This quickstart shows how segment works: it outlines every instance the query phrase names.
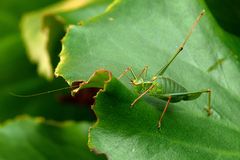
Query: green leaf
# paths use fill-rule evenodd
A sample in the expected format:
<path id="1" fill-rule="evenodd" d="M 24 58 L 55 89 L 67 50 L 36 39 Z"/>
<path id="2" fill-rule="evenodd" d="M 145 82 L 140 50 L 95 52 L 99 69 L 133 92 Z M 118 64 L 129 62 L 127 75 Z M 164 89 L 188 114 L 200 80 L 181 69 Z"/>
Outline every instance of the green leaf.
<path id="1" fill-rule="evenodd" d="M 57 59 L 56 55 L 60 52 L 58 50 L 60 40 L 64 33 L 64 27 L 72 24 L 76 24 L 80 22 L 80 20 L 86 19 L 100 13 L 102 13 L 106 6 L 110 0 L 69 0 L 67 1 L 63 1 L 48 7 L 39 11 L 35 11 L 31 13 L 26 14 L 22 19 L 21 28 L 23 36 L 24 41 L 26 45 L 28 51 L 28 55 L 31 61 L 38 64 L 38 73 L 49 79 L 53 79 L 53 74 L 54 60 Z"/>
<path id="2" fill-rule="evenodd" d="M 13 118 L 18 115 L 27 114 L 34 116 L 42 116 L 47 119 L 52 119 L 61 121 L 66 120 L 94 120 L 95 118 L 84 104 L 76 104 L 73 99 L 70 98 L 70 91 L 60 92 L 27 98 L 22 98 L 14 96 L 11 93 L 23 95 L 30 95 L 36 93 L 47 91 L 58 88 L 66 87 L 66 83 L 63 79 L 59 78 L 49 82 L 42 78 L 39 78 L 35 71 L 35 68 L 27 59 L 24 46 L 20 35 L 18 26 L 20 17 L 24 10 L 24 6 L 27 12 L 31 9 L 36 9 L 37 3 L 41 8 L 46 1 L 45 0 L 38 3 L 34 1 L 33 7 L 29 7 L 30 2 L 24 0 L 20 3 L 21 5 L 19 6 L 14 6 L 17 4 L 19 5 L 18 1 L 11 4 L 1 4 L 2 9 L 0 13 L 0 22 L 1 26 L 0 31 L 1 36 L 0 39 L 0 100 L 0 122 L 4 121 L 10 118 Z M 20 8 L 16 11 L 16 7 Z M 8 17 L 14 17 L 11 19 Z"/>
<path id="3" fill-rule="evenodd" d="M 33 116 L 42 116 L 48 119 L 63 120 L 69 119 L 80 120 L 93 120 L 94 118 L 90 113 L 85 105 L 77 105 L 71 101 L 71 99 L 67 102 L 67 97 L 71 93 L 68 91 L 62 92 L 58 92 L 50 94 L 39 96 L 27 98 L 23 98 L 14 96 L 10 93 L 29 95 L 54 89 L 59 88 L 66 86 L 66 83 L 61 79 L 56 79 L 50 83 L 43 79 L 38 77 L 38 76 L 35 72 L 35 70 L 26 58 L 24 48 L 19 33 L 16 32 L 15 34 L 11 34 L 7 36 L 0 39 L 0 74 L 2 75 L 0 79 L 0 121 L 4 121 L 9 118 L 12 118 L 20 114 L 29 114 Z"/>
<path id="4" fill-rule="evenodd" d="M 217 157 L 220 159 L 239 159 L 240 157 L 239 147 L 240 137 L 239 130 L 233 124 L 224 122 L 224 117 L 216 117 L 216 115 L 207 118 L 206 113 L 197 114 L 190 111 L 184 111 L 183 107 L 187 107 L 189 106 L 170 105 L 169 110 L 165 116 L 160 130 L 157 129 L 157 123 L 159 119 L 161 111 L 157 109 L 156 105 L 163 106 L 164 103 L 157 102 L 149 97 L 145 100 L 149 103 L 141 101 L 132 109 L 130 109 L 130 105 L 136 96 L 114 78 L 107 86 L 104 91 L 98 95 L 94 109 L 99 121 L 90 131 L 90 139 L 89 144 L 90 148 L 95 149 L 103 153 L 106 153 L 110 159 L 137 159 L 141 160 L 148 159 L 214 159 Z M 196 102 L 190 102 L 194 108 Z"/>
<path id="5" fill-rule="evenodd" d="M 157 129 L 156 125 L 165 103 L 153 97 L 146 96 L 137 103 L 133 110 L 129 109 L 131 103 L 137 96 L 130 91 L 127 79 L 122 79 L 123 85 L 114 78 L 98 96 L 94 110 L 98 118 L 97 122 L 90 132 L 90 147 L 106 154 L 111 159 L 240 159 L 240 130 L 239 123 L 240 103 L 239 99 L 240 93 L 239 77 L 240 77 L 238 52 L 240 44 L 239 38 L 228 34 L 218 26 L 204 2 L 187 0 L 183 1 L 172 1 L 158 0 L 148 1 L 118 0 L 113 3 L 104 14 L 85 22 L 83 26 L 71 26 L 63 41 L 63 49 L 60 56 L 61 60 L 56 70 L 56 75 L 64 77 L 69 83 L 78 80 L 86 80 L 96 69 L 103 68 L 110 70 L 116 78 L 130 65 L 138 73 L 145 65 L 149 65 L 149 79 L 165 64 L 176 48 L 183 40 L 189 28 L 201 10 L 206 8 L 206 15 L 198 25 L 182 53 L 170 67 L 165 75 L 171 77 L 191 91 L 196 91 L 208 88 L 212 89 L 213 93 L 212 97 L 213 115 L 208 117 L 204 109 L 207 104 L 206 94 L 193 101 L 170 104 L 169 109 L 165 116 L 160 133 Z"/>
<path id="6" fill-rule="evenodd" d="M 67 159 L 76 160 L 83 159 L 87 160 L 100 159 L 105 159 L 104 156 L 97 156 L 93 153 L 90 152 L 87 146 L 87 137 L 88 129 L 90 124 L 86 122 L 77 123 L 71 122 L 58 123 L 53 121 L 46 121 L 42 118 L 36 118 L 32 119 L 28 117 L 20 117 L 14 120 L 6 122 L 0 129 L 0 159 L 11 160 L 17 159 L 19 160 L 36 159 L 34 160 L 53 159 L 65 160 Z"/>
<path id="7" fill-rule="evenodd" d="M 56 122 L 51 120 L 63 121 L 67 119 L 76 120 L 92 120 L 96 117 L 92 116 L 84 105 L 74 104 L 73 99 L 69 98 L 69 93 L 63 92 L 28 98 L 21 98 L 11 95 L 10 92 L 18 94 L 32 94 L 38 92 L 46 91 L 66 86 L 66 83 L 60 78 L 53 80 L 51 83 L 42 78 L 39 78 L 35 71 L 35 67 L 28 62 L 25 51 L 19 31 L 19 20 L 24 11 L 29 11 L 37 8 L 37 6 L 42 7 L 50 2 L 49 0 L 30 0 L 10 0 L 8 1 L 1 1 L 0 10 L 0 66 L 0 126 L 0 159 L 5 160 L 50 159 L 106 159 L 102 156 L 97 156 L 93 153 L 89 152 L 87 145 L 87 134 L 90 123 L 84 122 L 79 123 L 75 122 Z M 8 119 L 22 114 L 27 114 L 33 116 L 42 116 L 47 119 L 52 119 L 47 121 L 42 118 L 28 118 L 22 117 L 12 120 Z M 51 4 L 55 1 L 51 0 Z"/>

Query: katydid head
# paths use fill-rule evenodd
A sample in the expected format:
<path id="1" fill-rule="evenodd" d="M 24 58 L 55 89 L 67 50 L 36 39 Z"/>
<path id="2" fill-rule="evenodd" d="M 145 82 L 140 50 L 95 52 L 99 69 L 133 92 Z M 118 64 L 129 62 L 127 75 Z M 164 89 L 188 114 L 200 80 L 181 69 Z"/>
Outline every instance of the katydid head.
<path id="1" fill-rule="evenodd" d="M 142 78 L 139 78 L 131 80 L 131 82 L 130 82 L 134 89 L 137 93 L 142 93 L 151 86 L 153 82 L 151 81 L 144 81 L 144 79 Z"/>

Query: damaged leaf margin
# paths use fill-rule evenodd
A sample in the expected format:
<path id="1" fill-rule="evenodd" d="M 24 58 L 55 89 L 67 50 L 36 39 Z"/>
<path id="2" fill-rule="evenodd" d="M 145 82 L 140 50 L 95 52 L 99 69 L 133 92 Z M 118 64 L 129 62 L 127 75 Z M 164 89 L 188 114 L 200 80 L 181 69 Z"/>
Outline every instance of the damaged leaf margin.
<path id="1" fill-rule="evenodd" d="M 195 158 L 199 159 L 202 158 L 211 159 L 217 156 L 221 157 L 224 159 L 237 159 L 240 157 L 238 144 L 239 140 L 239 131 L 225 125 L 214 115 L 208 118 L 205 114 L 203 117 L 194 115 L 190 112 L 183 112 L 181 108 L 174 104 L 172 104 L 164 118 L 163 125 L 159 131 L 157 128 L 157 122 L 162 111 L 159 107 L 164 107 L 164 103 L 158 103 L 157 105 L 155 100 L 148 96 L 145 96 L 144 99 L 139 101 L 134 108 L 130 109 L 130 105 L 137 95 L 132 92 L 113 76 L 108 79 L 105 83 L 103 89 L 101 89 L 95 97 L 96 101 L 92 107 L 97 117 L 97 122 L 89 128 L 88 138 L 88 145 L 90 149 L 98 154 L 104 154 L 110 159 L 119 159 L 127 155 L 125 158 L 134 159 L 146 159 L 150 157 L 153 159 L 159 159 L 160 156 L 163 159 L 169 159 L 170 154 L 173 159 L 188 157 L 191 159 Z M 219 141 L 219 137 L 221 137 L 221 141 Z"/>
<path id="2" fill-rule="evenodd" d="M 69 1 L 64 1 L 47 8 L 46 9 L 35 12 L 29 13 L 22 17 L 21 23 L 20 26 L 22 34 L 23 39 L 25 43 L 29 59 L 34 63 L 38 64 L 38 72 L 41 76 L 42 75 L 48 79 L 52 79 L 53 77 L 53 69 L 50 56 L 48 50 L 50 29 L 48 25 L 46 23 L 46 19 L 50 17 L 55 17 L 55 18 L 59 23 L 63 25 L 64 21 L 61 17 L 53 15 L 60 12 L 65 12 L 70 11 L 90 4 L 95 1 L 93 0 L 67 0 Z"/>
<path id="3" fill-rule="evenodd" d="M 99 94 L 105 92 L 106 87 L 108 83 L 112 80 L 112 74 L 110 71 L 103 69 L 98 69 L 100 70 L 96 70 L 90 77 L 88 81 L 84 81 L 80 80 L 78 81 L 74 81 L 72 84 L 73 87 L 74 85 L 74 83 L 79 83 L 79 87 L 73 90 L 72 91 L 72 95 L 75 96 L 81 89 L 88 88 L 99 88 L 99 90 L 95 96 L 94 97 L 95 101 Z M 91 129 L 96 127 L 99 123 L 99 121 L 100 121 L 98 116 L 95 117 L 97 117 L 97 121 L 89 128 L 88 137 L 88 146 L 89 146 L 91 151 L 93 151 L 97 154 L 100 155 L 102 154 L 106 156 L 107 157 L 108 155 L 102 152 L 100 152 L 95 148 L 91 146 L 90 141 L 90 131 Z M 93 109 L 95 113 L 96 114 L 95 110 L 94 109 L 95 104 L 96 106 L 96 100 L 93 105 L 91 107 L 92 111 Z"/>
<path id="4" fill-rule="evenodd" d="M 72 86 L 74 86 L 74 83 L 79 82 L 80 82 L 79 87 L 73 90 L 72 93 L 73 97 L 79 90 L 86 88 L 96 88 L 103 89 L 106 84 L 111 80 L 112 76 L 111 72 L 107 70 L 103 69 L 98 69 L 100 70 L 96 70 L 90 77 L 89 80 L 85 82 L 86 81 L 79 80 L 81 81 L 76 81 L 72 83 Z"/>

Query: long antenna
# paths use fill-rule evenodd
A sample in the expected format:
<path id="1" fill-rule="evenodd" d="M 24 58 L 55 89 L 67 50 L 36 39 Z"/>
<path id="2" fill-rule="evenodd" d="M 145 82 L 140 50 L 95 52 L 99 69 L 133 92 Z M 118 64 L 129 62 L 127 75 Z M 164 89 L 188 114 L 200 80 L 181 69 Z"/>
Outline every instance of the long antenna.
<path id="1" fill-rule="evenodd" d="M 9 94 L 16 97 L 25 98 L 33 97 L 42 95 L 52 93 L 59 91 L 73 88 L 78 87 L 80 86 L 78 85 L 74 86 L 70 86 L 58 89 L 56 89 L 52 90 L 39 93 L 32 94 L 26 95 L 17 94 L 12 92 L 9 92 Z"/>
<path id="2" fill-rule="evenodd" d="M 199 15 L 196 19 L 192 26 L 191 27 L 187 35 L 184 40 L 181 44 L 177 49 L 175 52 L 175 54 L 173 56 L 165 66 L 159 71 L 157 73 L 155 76 L 163 75 L 166 70 L 173 61 L 177 56 L 184 48 L 185 45 L 189 39 L 192 34 L 193 31 L 196 26 L 199 22 L 202 17 L 205 13 L 205 10 L 202 10 Z"/>

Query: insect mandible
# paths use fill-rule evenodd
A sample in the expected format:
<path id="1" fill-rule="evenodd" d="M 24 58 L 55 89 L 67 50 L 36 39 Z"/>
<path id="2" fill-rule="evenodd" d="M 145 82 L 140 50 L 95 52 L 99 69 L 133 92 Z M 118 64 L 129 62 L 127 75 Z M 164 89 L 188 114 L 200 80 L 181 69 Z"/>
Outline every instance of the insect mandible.
<path id="1" fill-rule="evenodd" d="M 177 49 L 173 56 L 151 79 L 146 79 L 146 77 L 148 68 L 146 65 L 143 69 L 138 75 L 135 74 L 131 67 L 129 67 L 117 78 L 119 79 L 123 77 L 126 73 L 130 72 L 133 77 L 130 82 L 140 95 L 131 103 L 131 107 L 133 107 L 144 95 L 148 94 L 148 95 L 156 97 L 167 102 L 163 111 L 161 115 L 160 116 L 157 126 L 159 129 L 161 126 L 162 120 L 169 106 L 170 102 L 178 102 L 183 100 L 185 101 L 197 99 L 202 93 L 207 93 L 208 95 L 208 107 L 204 109 L 206 109 L 208 115 L 209 117 L 212 113 L 211 106 L 211 90 L 209 89 L 205 89 L 198 91 L 194 92 L 190 92 L 185 88 L 181 85 L 179 84 L 175 81 L 167 77 L 163 76 L 163 75 L 167 69 L 177 56 L 183 49 L 186 43 L 189 39 L 194 29 L 199 22 L 202 17 L 205 13 L 205 10 L 203 10 L 196 19 L 189 31 L 183 42 L 181 44 Z"/>

